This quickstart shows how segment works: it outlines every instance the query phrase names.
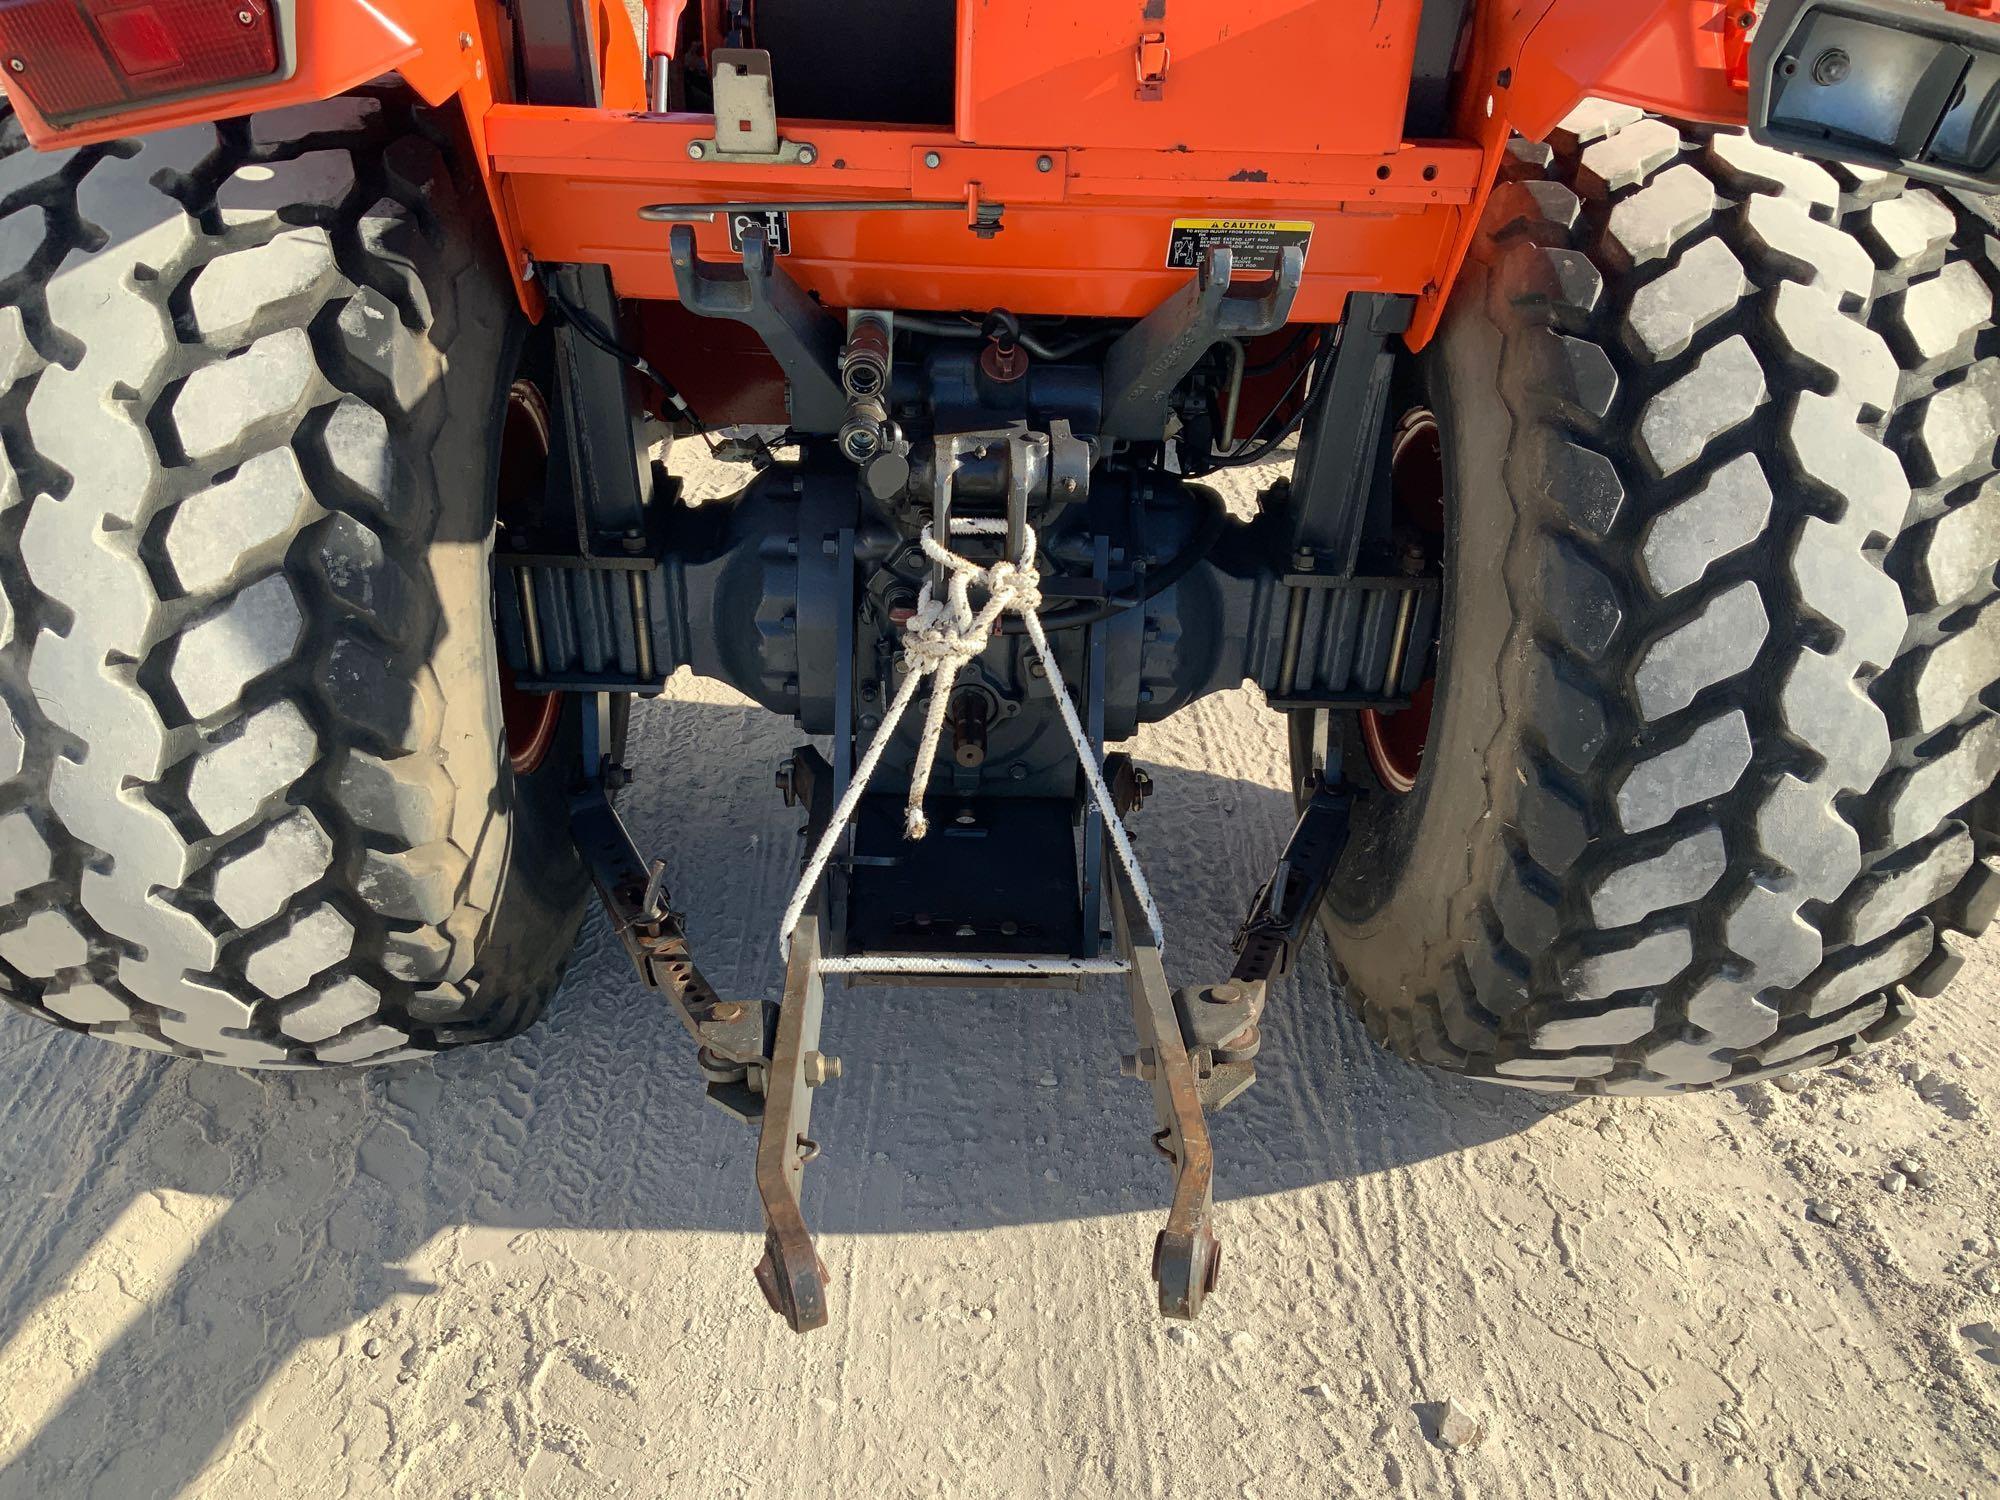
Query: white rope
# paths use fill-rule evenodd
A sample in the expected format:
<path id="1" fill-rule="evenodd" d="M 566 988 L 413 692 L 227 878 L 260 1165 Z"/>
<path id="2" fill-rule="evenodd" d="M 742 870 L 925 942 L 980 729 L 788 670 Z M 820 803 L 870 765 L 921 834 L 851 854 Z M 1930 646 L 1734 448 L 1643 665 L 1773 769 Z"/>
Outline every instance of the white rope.
<path id="1" fill-rule="evenodd" d="M 929 829 L 922 807 L 957 672 L 984 652 L 1004 614 L 1020 614 L 1120 862 L 1144 911 L 1154 946 L 1165 947 L 1160 914 L 1093 750 L 1070 697 L 1038 615 L 1041 604 L 1035 531 L 1026 527 L 1021 557 L 982 567 L 949 550 L 926 525 L 920 537 L 924 554 L 948 574 L 946 598 L 936 599 L 931 581 L 923 585 L 915 612 L 904 628 L 905 677 L 802 873 L 783 916 L 779 936 L 780 953 L 789 958 L 792 935 L 886 749 L 925 678 L 935 679 L 912 773 L 905 822 L 906 838 L 921 839 Z M 822 973 L 1048 974 L 1126 972 L 1125 960 L 1031 960 L 902 957 L 874 959 L 825 959 Z M 953 535 L 996 535 L 1008 530 L 1004 520 L 970 519 L 951 522 Z M 975 583 L 987 592 L 987 602 L 975 612 L 969 599 Z"/>

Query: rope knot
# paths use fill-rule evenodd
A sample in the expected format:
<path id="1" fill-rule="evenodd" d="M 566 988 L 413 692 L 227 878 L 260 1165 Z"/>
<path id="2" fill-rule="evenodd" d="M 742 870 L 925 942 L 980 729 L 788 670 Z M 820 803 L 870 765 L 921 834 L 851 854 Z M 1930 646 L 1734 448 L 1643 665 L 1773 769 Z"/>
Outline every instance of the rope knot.
<path id="1" fill-rule="evenodd" d="M 1002 600 L 1002 613 L 1028 614 L 1039 612 L 1043 601 L 1039 588 L 1039 572 L 1032 566 L 1001 560 L 985 570 L 983 580 L 992 598 Z"/>
<path id="2" fill-rule="evenodd" d="M 905 827 L 906 838 L 923 839 L 929 827 L 921 806 L 947 716 L 952 686 L 959 669 L 984 653 L 1004 614 L 1018 614 L 1052 689 L 1054 701 L 1119 860 L 1129 876 L 1155 944 L 1164 946 L 1160 917 L 1110 793 L 1096 751 L 1072 703 L 1038 613 L 1043 603 L 1036 561 L 1038 540 L 1032 527 L 1025 529 L 1019 558 L 1004 558 L 984 567 L 949 549 L 927 524 L 919 535 L 923 554 L 947 575 L 946 596 L 940 600 L 927 582 L 903 631 L 904 678 L 796 885 L 780 928 L 780 950 L 789 956 L 791 935 L 901 720 L 927 677 L 934 680 L 910 778 Z M 991 519 L 952 521 L 952 534 L 1004 536 L 1008 523 Z M 986 601 L 975 613 L 969 591 L 976 585 L 986 591 Z"/>

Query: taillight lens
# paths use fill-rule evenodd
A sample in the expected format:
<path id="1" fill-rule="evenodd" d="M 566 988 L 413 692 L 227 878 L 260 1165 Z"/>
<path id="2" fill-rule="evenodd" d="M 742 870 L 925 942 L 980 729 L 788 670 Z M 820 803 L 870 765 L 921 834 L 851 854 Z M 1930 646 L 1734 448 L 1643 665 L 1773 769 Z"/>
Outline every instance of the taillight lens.
<path id="1" fill-rule="evenodd" d="M 148 102 L 171 95 L 270 77 L 279 67 L 277 31 L 270 0 L 0 0 L 0 80 L 8 90 L 23 93 L 45 117 L 58 121 Z"/>

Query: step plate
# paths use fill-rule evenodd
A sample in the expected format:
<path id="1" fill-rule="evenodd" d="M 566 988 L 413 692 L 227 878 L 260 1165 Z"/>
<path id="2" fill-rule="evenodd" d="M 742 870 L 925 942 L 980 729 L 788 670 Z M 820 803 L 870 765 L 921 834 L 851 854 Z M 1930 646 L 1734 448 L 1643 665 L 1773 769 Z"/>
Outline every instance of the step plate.
<path id="1" fill-rule="evenodd" d="M 1078 953 L 1081 934 L 1081 910 L 1073 801 L 1064 798 L 960 799 L 935 794 L 927 807 L 932 831 L 914 843 L 903 837 L 904 799 L 900 793 L 864 796 L 855 816 L 855 861 L 849 883 L 847 954 L 892 954 L 1024 956 Z"/>

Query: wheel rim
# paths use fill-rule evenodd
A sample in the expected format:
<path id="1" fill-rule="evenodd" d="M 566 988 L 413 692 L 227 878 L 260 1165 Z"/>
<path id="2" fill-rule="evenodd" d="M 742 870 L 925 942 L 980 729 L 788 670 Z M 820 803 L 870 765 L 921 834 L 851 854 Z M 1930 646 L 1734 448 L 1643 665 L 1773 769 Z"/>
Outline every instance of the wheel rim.
<path id="1" fill-rule="evenodd" d="M 551 449 L 551 418 L 547 399 L 536 383 L 522 378 L 509 387 L 499 455 L 497 513 L 501 526 L 533 527 L 544 492 Z M 512 772 L 519 777 L 532 774 L 545 760 L 556 737 L 564 707 L 563 693 L 529 693 L 517 688 L 511 668 L 503 661 L 500 667 L 501 700 L 506 749 Z"/>
<path id="2" fill-rule="evenodd" d="M 1393 505 L 1399 521 L 1425 534 L 1441 536 L 1444 530 L 1444 467 L 1440 428 L 1435 413 L 1419 406 L 1406 413 L 1397 426 L 1390 450 L 1390 477 Z M 1393 711 L 1362 710 L 1358 716 L 1361 741 L 1371 768 L 1384 789 L 1401 797 L 1415 790 L 1422 769 L 1423 753 L 1431 731 L 1435 678 L 1427 678 L 1417 687 L 1407 708 Z"/>

